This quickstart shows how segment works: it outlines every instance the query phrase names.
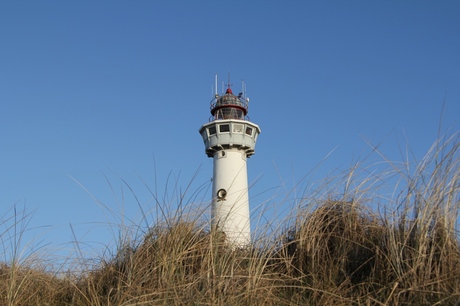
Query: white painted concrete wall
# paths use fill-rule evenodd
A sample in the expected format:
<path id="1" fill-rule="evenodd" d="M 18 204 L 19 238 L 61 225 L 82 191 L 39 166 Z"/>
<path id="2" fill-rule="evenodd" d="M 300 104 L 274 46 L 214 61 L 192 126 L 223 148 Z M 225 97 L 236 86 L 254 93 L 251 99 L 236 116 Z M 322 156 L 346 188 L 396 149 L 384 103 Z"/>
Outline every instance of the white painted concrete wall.
<path id="1" fill-rule="evenodd" d="M 213 157 L 214 165 L 213 185 L 212 192 L 213 197 L 212 204 L 212 228 L 225 232 L 228 242 L 238 247 L 242 247 L 247 246 L 250 242 L 250 215 L 248 191 L 248 182 L 246 161 L 247 159 L 245 151 L 234 149 L 216 151 Z M 225 190 L 226 194 L 225 198 L 219 198 L 218 193 L 221 189 Z"/>

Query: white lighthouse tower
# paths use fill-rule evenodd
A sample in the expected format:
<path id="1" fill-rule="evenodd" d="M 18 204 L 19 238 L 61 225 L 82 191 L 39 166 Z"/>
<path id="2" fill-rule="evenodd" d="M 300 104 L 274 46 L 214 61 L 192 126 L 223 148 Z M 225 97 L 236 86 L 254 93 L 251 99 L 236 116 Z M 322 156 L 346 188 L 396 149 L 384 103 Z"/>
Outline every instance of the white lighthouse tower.
<path id="1" fill-rule="evenodd" d="M 202 126 L 199 131 L 203 138 L 205 146 L 205 151 L 208 157 L 213 158 L 213 176 L 211 216 L 212 230 L 217 230 L 225 233 L 226 241 L 234 246 L 241 247 L 247 246 L 250 242 L 250 215 L 248 189 L 247 164 L 247 159 L 254 154 L 257 137 L 261 132 L 259 126 L 249 121 L 247 116 L 249 99 L 245 96 L 244 82 L 242 86 L 242 92 L 235 96 L 232 91 L 229 82 L 225 93 L 220 96 L 217 92 L 217 75 L 215 95 L 211 102 L 210 109 L 211 113 L 210 122 Z"/>

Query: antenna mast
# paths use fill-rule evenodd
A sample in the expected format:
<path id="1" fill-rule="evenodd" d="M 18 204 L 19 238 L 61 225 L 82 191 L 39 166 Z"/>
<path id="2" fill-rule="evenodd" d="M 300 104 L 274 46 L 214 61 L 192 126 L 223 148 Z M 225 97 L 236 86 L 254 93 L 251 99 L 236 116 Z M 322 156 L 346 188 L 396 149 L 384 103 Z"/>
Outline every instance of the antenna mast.
<path id="1" fill-rule="evenodd" d="M 230 79 L 230 72 L 228 72 L 228 81 L 227 88 L 229 88 L 234 84 L 231 84 Z"/>

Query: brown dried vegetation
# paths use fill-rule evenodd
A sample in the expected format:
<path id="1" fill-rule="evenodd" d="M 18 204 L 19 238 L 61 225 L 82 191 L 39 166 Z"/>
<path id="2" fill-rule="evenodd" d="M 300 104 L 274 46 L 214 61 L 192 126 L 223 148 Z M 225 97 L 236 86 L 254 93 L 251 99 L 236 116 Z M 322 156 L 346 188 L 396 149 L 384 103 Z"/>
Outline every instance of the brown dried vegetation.
<path id="1" fill-rule="evenodd" d="M 263 243 L 253 245 L 246 249 L 235 249 L 225 243 L 223 233 L 206 231 L 200 223 L 192 218 L 185 221 L 183 217 L 153 226 L 140 241 L 133 241 L 120 247 L 113 258 L 102 258 L 99 265 L 85 272 L 58 277 L 35 264 L 1 264 L 0 269 L 0 305 L 298 305 L 457 305 L 460 300 L 460 251 L 458 227 L 458 216 L 460 201 L 460 163 L 458 151 L 460 145 L 455 137 L 454 141 L 438 144 L 417 167 L 416 172 L 409 175 L 397 170 L 405 182 L 405 191 L 392 200 L 393 210 L 387 208 L 378 214 L 371 210 L 375 193 L 357 188 L 340 198 L 304 199 L 302 207 L 296 211 L 293 221 L 287 221 L 283 232 Z"/>

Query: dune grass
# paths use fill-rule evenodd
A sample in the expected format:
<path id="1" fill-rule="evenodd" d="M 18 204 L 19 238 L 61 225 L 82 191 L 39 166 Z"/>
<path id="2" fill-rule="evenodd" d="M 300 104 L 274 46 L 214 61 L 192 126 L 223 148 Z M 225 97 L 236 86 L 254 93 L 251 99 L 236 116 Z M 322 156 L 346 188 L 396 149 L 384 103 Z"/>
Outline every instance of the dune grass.
<path id="1" fill-rule="evenodd" d="M 210 232 L 200 213 L 178 213 L 160 218 L 142 235 L 123 239 L 114 255 L 96 259 L 98 263 L 78 272 L 56 273 L 47 268 L 43 255 L 29 255 L 25 260 L 0 263 L 0 305 L 300 305 L 460 305 L 460 249 L 458 225 L 460 198 L 460 160 L 458 134 L 449 139 L 435 143 L 424 159 L 416 164 L 414 170 L 407 163 L 397 164 L 386 160 L 386 167 L 377 174 L 364 167 L 362 173 L 372 173 L 364 176 L 358 175 L 359 166 L 353 168 L 337 182 L 335 189 L 329 186 L 322 191 L 303 197 L 290 218 L 286 220 L 279 231 L 271 231 L 269 237 L 255 237 L 253 244 L 246 249 L 236 249 L 226 244 L 224 233 Z M 394 182 L 392 197 L 380 194 L 374 186 Z"/>

